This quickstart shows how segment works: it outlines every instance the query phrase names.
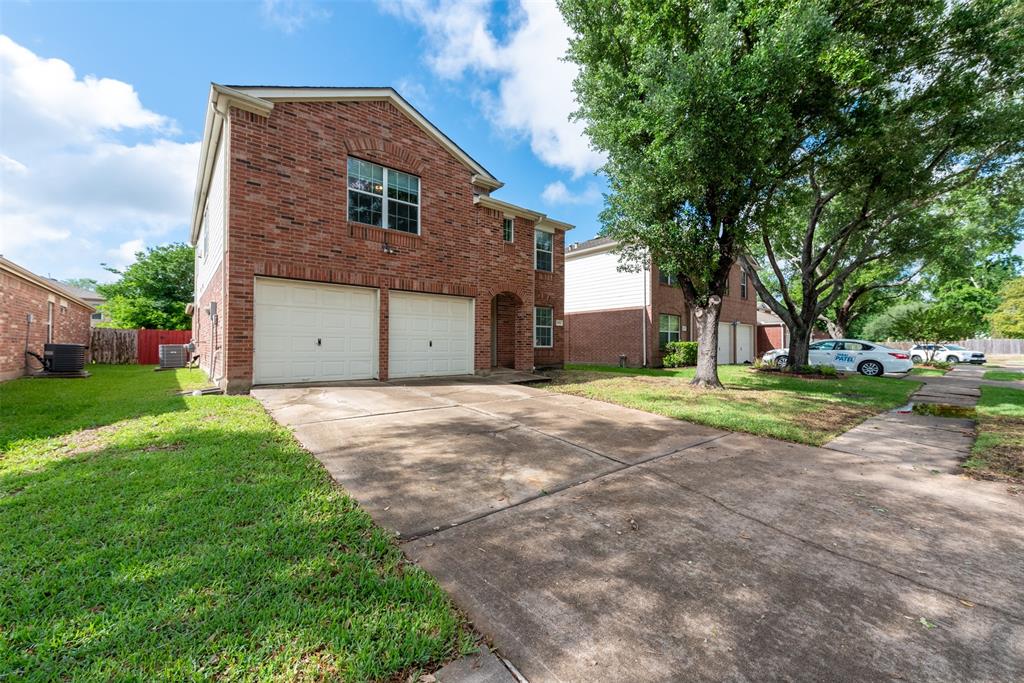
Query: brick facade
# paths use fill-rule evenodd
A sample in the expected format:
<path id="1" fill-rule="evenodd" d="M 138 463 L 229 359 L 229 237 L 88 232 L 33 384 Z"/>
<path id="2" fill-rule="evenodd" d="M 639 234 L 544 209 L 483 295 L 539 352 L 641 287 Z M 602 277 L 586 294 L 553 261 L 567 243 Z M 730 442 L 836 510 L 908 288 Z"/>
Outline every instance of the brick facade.
<path id="1" fill-rule="evenodd" d="M 224 264 L 221 263 L 198 300 L 198 307 L 193 313 L 193 339 L 199 359 L 200 366 L 215 383 L 224 377 L 223 337 L 224 333 L 223 297 Z M 210 304 L 215 302 L 217 310 L 216 318 L 210 317 Z"/>
<path id="2" fill-rule="evenodd" d="M 32 358 L 26 366 L 26 341 L 28 350 L 42 355 L 47 338 L 48 304 L 53 303 L 53 342 L 89 345 L 91 334 L 90 318 L 93 310 L 49 288 L 45 287 L 15 270 L 16 266 L 8 269 L 5 262 L 0 270 L 0 381 L 11 379 L 40 369 L 38 361 Z M 34 319 L 32 323 L 27 323 L 30 313 Z"/>
<path id="3" fill-rule="evenodd" d="M 644 364 L 643 346 L 644 332 L 642 321 L 646 318 L 647 366 L 660 367 L 663 353 L 660 347 L 660 315 L 674 315 L 679 317 L 681 325 L 680 340 L 695 339 L 694 321 L 686 305 L 683 293 L 677 285 L 661 284 L 656 266 L 650 273 L 650 300 L 645 307 L 578 312 L 567 314 L 566 325 L 568 337 L 566 344 L 568 362 L 580 363 L 618 364 L 620 355 L 626 355 L 628 366 L 638 367 Z M 720 323 L 737 321 L 756 327 L 757 302 L 753 288 L 748 281 L 746 297 L 742 297 L 740 285 L 741 275 L 740 267 L 735 265 L 730 275 L 729 293 L 723 300 Z"/>
<path id="4" fill-rule="evenodd" d="M 502 241 L 503 212 L 475 204 L 471 170 L 390 101 L 277 101 L 268 117 L 233 108 L 229 110 L 227 234 L 224 265 L 227 289 L 222 307 L 225 389 L 242 392 L 250 386 L 253 374 L 254 278 L 263 276 L 377 288 L 379 292 L 379 377 L 388 378 L 388 302 L 391 289 L 474 298 L 476 310 L 474 364 L 477 371 L 492 367 L 492 301 L 501 294 L 498 344 L 502 361 L 520 369 L 563 364 L 563 327 L 555 327 L 553 348 L 533 349 L 533 305 L 552 306 L 555 321 L 564 318 L 564 232 L 554 231 L 553 273 L 534 271 L 534 222 L 517 215 L 514 240 L 511 244 Z M 420 177 L 420 235 L 348 222 L 346 159 L 352 156 Z"/>

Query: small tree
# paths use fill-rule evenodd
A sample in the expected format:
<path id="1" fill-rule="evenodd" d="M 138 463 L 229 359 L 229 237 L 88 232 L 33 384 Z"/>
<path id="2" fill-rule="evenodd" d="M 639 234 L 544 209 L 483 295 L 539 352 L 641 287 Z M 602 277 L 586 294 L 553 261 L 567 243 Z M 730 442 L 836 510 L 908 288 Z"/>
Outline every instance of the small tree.
<path id="1" fill-rule="evenodd" d="M 1024 276 L 1009 281 L 1001 288 L 998 295 L 1000 299 L 998 306 L 989 318 L 993 335 L 1001 338 L 1024 339 Z"/>
<path id="2" fill-rule="evenodd" d="M 193 299 L 193 289 L 194 253 L 192 247 L 184 244 L 173 244 L 153 248 L 136 253 L 136 261 L 122 271 L 105 265 L 108 271 L 118 275 L 120 279 L 113 284 L 99 285 L 98 290 L 108 301 L 101 306 L 111 319 L 107 326 L 123 328 L 186 329 L 191 328 L 191 320 L 185 312 L 186 305 Z"/>

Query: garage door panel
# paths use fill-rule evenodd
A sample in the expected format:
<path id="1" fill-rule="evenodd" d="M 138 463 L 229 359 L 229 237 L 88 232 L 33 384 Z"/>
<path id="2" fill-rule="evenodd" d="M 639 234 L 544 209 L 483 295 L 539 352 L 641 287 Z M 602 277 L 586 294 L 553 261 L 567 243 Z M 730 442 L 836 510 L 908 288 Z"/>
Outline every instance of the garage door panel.
<path id="1" fill-rule="evenodd" d="M 723 364 L 729 364 L 733 363 L 732 352 L 732 331 L 730 323 L 719 323 L 718 354 L 718 363 Z"/>
<path id="2" fill-rule="evenodd" d="M 420 376 L 467 374 L 472 373 L 473 325 L 473 304 L 471 299 L 444 295 L 428 295 L 391 291 L 389 307 L 389 375 L 394 378 Z"/>
<path id="3" fill-rule="evenodd" d="M 377 323 L 376 290 L 283 280 L 272 280 L 257 278 L 255 282 L 254 303 L 254 383 L 266 383 L 366 379 L 375 377 Z"/>

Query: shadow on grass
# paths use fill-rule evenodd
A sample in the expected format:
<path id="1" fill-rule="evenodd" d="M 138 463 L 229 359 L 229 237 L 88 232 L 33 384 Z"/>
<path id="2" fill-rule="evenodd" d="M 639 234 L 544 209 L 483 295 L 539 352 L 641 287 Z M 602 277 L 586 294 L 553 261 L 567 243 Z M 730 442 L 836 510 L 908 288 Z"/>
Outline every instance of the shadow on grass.
<path id="1" fill-rule="evenodd" d="M 5 597 L 0 603 L 0 670 L 19 680 L 102 679 L 312 678 L 358 680 L 389 678 L 458 653 L 469 642 L 463 622 L 427 573 L 405 563 L 397 546 L 350 498 L 331 485 L 323 469 L 249 398 L 215 396 L 154 403 L 147 417 L 125 423 L 100 448 L 70 456 L 51 455 L 34 469 L 0 471 L 0 591 Z"/>
<path id="2" fill-rule="evenodd" d="M 122 420 L 148 414 L 156 414 L 184 410 L 185 404 L 177 392 L 209 385 L 201 369 L 154 372 L 154 366 L 127 365 L 123 366 L 89 365 L 91 377 L 76 379 L 37 379 L 23 378 L 0 383 L 0 453 L 22 440 L 55 437 L 77 431 L 109 425 Z"/>

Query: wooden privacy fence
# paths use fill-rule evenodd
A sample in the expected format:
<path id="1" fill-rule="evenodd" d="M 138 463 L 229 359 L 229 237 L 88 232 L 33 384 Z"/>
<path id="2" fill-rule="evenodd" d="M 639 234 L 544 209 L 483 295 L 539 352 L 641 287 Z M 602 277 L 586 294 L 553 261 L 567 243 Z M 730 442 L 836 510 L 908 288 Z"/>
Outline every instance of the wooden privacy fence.
<path id="1" fill-rule="evenodd" d="M 965 347 L 971 350 L 991 355 L 1024 355 L 1024 339 L 972 339 L 951 342 Z M 893 348 L 908 349 L 915 344 L 914 342 L 890 341 L 885 343 Z"/>
<path id="2" fill-rule="evenodd" d="M 159 344 L 185 344 L 191 340 L 192 334 L 190 330 L 165 330 L 93 328 L 90 346 L 91 362 L 106 364 L 157 364 L 159 360 Z"/>

